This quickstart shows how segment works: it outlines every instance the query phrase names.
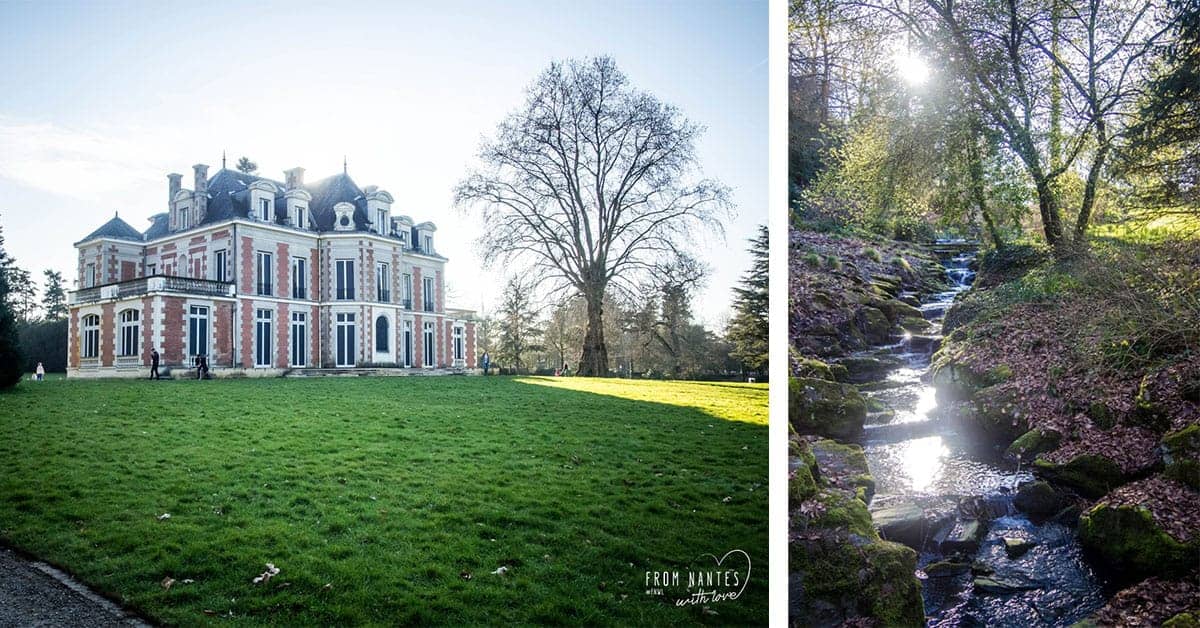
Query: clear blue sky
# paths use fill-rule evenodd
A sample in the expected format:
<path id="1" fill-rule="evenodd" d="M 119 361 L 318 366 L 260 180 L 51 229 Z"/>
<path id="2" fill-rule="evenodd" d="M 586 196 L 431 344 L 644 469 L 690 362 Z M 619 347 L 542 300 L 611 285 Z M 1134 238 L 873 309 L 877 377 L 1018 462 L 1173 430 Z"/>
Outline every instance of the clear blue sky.
<path id="1" fill-rule="evenodd" d="M 491 134 L 502 117 L 521 103 L 523 89 L 551 60 L 602 54 L 613 56 L 634 84 L 677 106 L 692 120 L 708 128 L 697 150 L 704 173 L 733 187 L 737 214 L 724 239 L 698 243 L 714 274 L 695 304 L 698 316 L 716 326 L 728 312 L 731 288 L 750 263 L 745 244 L 767 213 L 767 2 L 576 2 L 264 3 L 245 7 L 229 3 L 0 2 L 0 220 L 10 255 L 40 278 L 42 268 L 54 268 L 73 278 L 76 241 L 117 212 L 136 228 L 145 229 L 148 217 L 165 209 L 167 172 L 182 172 L 189 188 L 193 163 L 219 167 L 222 150 L 256 159 L 263 175 L 281 179 L 283 169 L 303 165 L 311 181 L 335 173 L 347 154 L 350 174 L 361 185 L 376 184 L 394 194 L 396 211 L 439 224 L 439 249 L 449 256 L 448 276 L 453 306 L 493 308 L 504 269 L 481 274 L 473 245 L 476 226 L 451 207 L 452 188 L 473 162 L 482 136 Z"/>

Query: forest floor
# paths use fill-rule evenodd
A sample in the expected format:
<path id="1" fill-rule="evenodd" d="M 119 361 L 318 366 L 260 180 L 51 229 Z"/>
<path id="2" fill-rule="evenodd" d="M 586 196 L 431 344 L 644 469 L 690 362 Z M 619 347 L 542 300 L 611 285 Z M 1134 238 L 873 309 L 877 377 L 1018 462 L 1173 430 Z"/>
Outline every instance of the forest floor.
<path id="1" fill-rule="evenodd" d="M 767 386 L 558 378 L 446 377 L 139 381 L 25 380 L 0 401 L 0 540 L 62 569 L 116 602 L 158 623 L 191 625 L 221 620 L 247 624 L 553 623 L 628 624 L 762 623 L 767 613 Z M 739 599 L 676 607 L 672 590 L 647 594 L 647 572 L 707 570 L 716 557 L 738 548 L 748 554 L 753 568 Z"/>

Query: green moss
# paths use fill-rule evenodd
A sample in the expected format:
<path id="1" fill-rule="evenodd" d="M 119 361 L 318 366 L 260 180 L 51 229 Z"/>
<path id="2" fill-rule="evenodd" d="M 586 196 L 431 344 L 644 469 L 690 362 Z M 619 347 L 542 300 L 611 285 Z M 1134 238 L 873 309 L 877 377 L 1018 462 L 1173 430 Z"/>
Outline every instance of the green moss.
<path id="1" fill-rule="evenodd" d="M 987 371 L 985 375 L 986 385 L 992 385 L 1004 382 L 1012 377 L 1012 369 L 1006 364 L 998 364 Z"/>
<path id="2" fill-rule="evenodd" d="M 889 337 L 891 328 L 891 323 L 883 311 L 874 307 L 866 306 L 860 310 L 858 316 L 859 326 L 866 339 L 870 342 L 875 343 L 883 342 Z"/>
<path id="3" fill-rule="evenodd" d="M 1183 575 L 1193 568 L 1196 554 L 1200 549 L 1200 542 L 1194 541 L 1188 544 L 1182 544 L 1165 533 L 1154 521 L 1150 512 L 1143 507 L 1125 506 L 1115 507 L 1102 503 L 1080 517 L 1079 533 L 1081 542 L 1090 549 L 1103 557 L 1107 563 L 1124 572 L 1131 578 Z"/>
<path id="4" fill-rule="evenodd" d="M 904 272 L 910 274 L 914 272 L 913 268 L 907 259 L 902 256 L 896 256 L 893 260 L 893 264 L 895 265 Z"/>
<path id="5" fill-rule="evenodd" d="M 1054 431 L 1048 430 L 1034 429 L 1028 431 L 1013 442 L 1006 451 L 1006 455 L 1024 460 L 1032 460 L 1040 454 L 1051 451 L 1057 447 L 1061 439 L 1061 435 Z"/>
<path id="6" fill-rule="evenodd" d="M 807 500 L 817 493 L 818 487 L 809 466 L 803 464 L 795 469 L 789 481 L 789 495 L 793 508 L 797 504 Z"/>
<path id="7" fill-rule="evenodd" d="M 1078 456 L 1063 464 L 1052 463 L 1043 459 L 1035 460 L 1034 466 L 1041 476 L 1052 482 L 1071 486 L 1085 496 L 1093 498 L 1099 498 L 1115 487 L 1126 482 L 1126 476 L 1114 462 L 1101 456 L 1086 454 Z"/>
<path id="8" fill-rule="evenodd" d="M 816 253 L 810 252 L 801 257 L 805 264 L 811 267 L 816 268 L 820 267 L 822 261 L 820 256 Z"/>
<path id="9" fill-rule="evenodd" d="M 917 333 L 925 331 L 929 329 L 930 325 L 929 321 L 922 317 L 915 317 L 909 316 L 901 319 L 899 323 L 900 327 L 910 332 Z"/>
<path id="10" fill-rule="evenodd" d="M 844 438 L 855 436 L 861 433 L 866 413 L 866 405 L 862 396 L 853 386 L 819 379 L 794 377 L 789 380 L 789 421 L 799 433 Z"/>
<path id="11" fill-rule="evenodd" d="M 834 376 L 828 364 L 822 361 L 811 358 L 799 357 L 794 360 L 796 372 L 796 376 L 834 381 Z"/>
<path id="12" fill-rule="evenodd" d="M 900 544 L 877 540 L 861 546 L 841 540 L 807 546 L 801 551 L 790 551 L 790 571 L 797 576 L 800 584 L 798 594 L 792 602 L 801 617 L 820 619 L 820 623 L 835 625 L 852 618 L 870 618 L 885 626 L 924 626 L 925 618 L 919 583 L 914 575 L 916 567 L 916 552 Z"/>
<path id="13" fill-rule="evenodd" d="M 1186 484 L 1200 491 L 1200 425 L 1194 424 L 1180 430 L 1166 435 L 1162 441 L 1166 476 Z"/>
<path id="14" fill-rule="evenodd" d="M 865 537 L 870 538 L 876 535 L 872 522 L 871 516 L 864 502 L 842 491 L 834 489 L 823 491 L 815 498 L 824 505 L 824 510 L 810 525 L 827 529 L 844 529 L 852 533 Z"/>
<path id="15" fill-rule="evenodd" d="M 880 253 L 877 249 L 873 248 L 866 248 L 863 252 L 864 256 L 876 262 L 882 262 L 882 257 Z"/>
<path id="16" fill-rule="evenodd" d="M 971 564 L 963 562 L 949 561 L 939 561 L 927 565 L 924 569 L 925 573 L 932 577 L 937 577 L 957 575 L 965 573 L 970 570 Z"/>
<path id="17" fill-rule="evenodd" d="M 1163 628 L 1200 628 L 1200 614 L 1189 612 L 1185 612 L 1176 615 L 1164 622 Z"/>
<path id="18" fill-rule="evenodd" d="M 1092 402 L 1088 407 L 1086 413 L 1096 427 L 1102 430 L 1108 430 L 1116 425 L 1116 415 L 1102 402 Z"/>

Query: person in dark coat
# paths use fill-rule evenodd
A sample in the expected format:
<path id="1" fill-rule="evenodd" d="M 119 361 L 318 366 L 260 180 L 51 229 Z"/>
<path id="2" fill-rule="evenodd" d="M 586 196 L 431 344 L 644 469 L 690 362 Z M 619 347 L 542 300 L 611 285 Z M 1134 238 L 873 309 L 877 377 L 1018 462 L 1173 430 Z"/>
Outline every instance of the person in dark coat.
<path id="1" fill-rule="evenodd" d="M 206 356 L 197 356 L 197 378 L 202 380 L 206 378 L 208 373 L 208 367 L 207 360 Z"/>
<path id="2" fill-rule="evenodd" d="M 151 364 L 150 379 L 152 380 L 161 379 L 158 372 L 160 357 L 156 348 L 153 348 L 151 354 Z"/>

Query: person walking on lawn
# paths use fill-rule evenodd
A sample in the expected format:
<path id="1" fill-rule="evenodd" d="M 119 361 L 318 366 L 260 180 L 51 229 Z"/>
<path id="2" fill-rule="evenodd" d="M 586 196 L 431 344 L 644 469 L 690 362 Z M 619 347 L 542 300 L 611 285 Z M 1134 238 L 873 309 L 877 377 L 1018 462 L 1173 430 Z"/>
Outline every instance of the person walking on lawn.
<path id="1" fill-rule="evenodd" d="M 157 348 L 152 348 L 151 357 L 151 363 L 150 380 L 157 380 L 161 379 L 158 370 L 160 358 Z"/>
<path id="2" fill-rule="evenodd" d="M 36 377 L 34 378 L 38 381 L 44 380 L 45 374 L 45 370 L 42 362 L 38 362 L 35 372 Z"/>

